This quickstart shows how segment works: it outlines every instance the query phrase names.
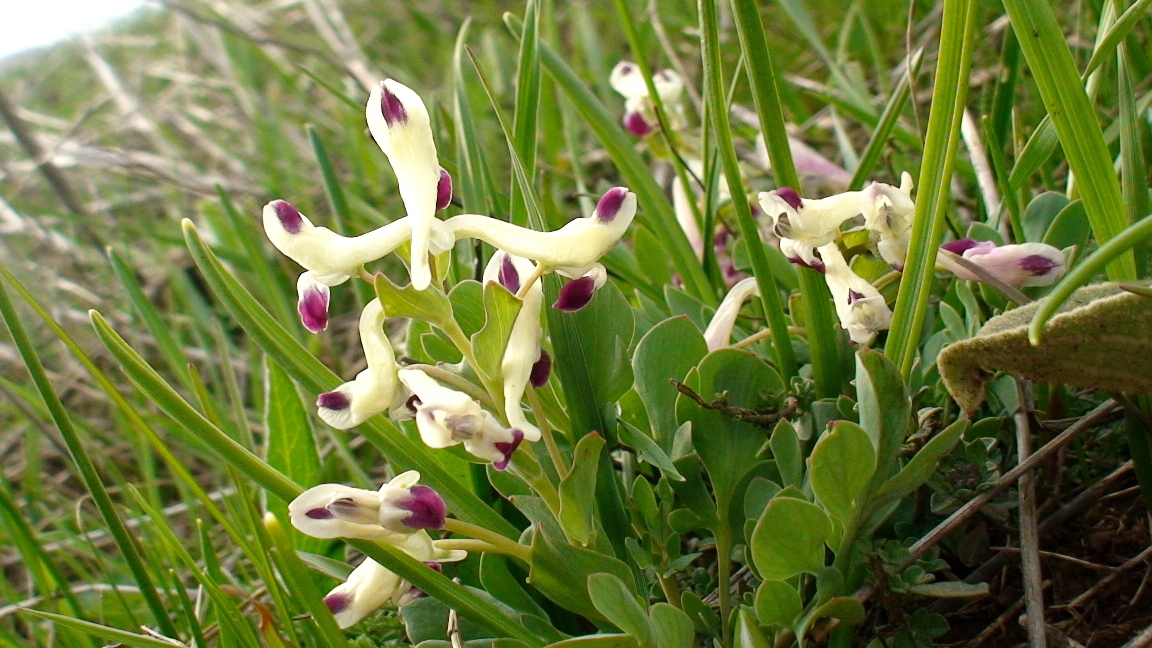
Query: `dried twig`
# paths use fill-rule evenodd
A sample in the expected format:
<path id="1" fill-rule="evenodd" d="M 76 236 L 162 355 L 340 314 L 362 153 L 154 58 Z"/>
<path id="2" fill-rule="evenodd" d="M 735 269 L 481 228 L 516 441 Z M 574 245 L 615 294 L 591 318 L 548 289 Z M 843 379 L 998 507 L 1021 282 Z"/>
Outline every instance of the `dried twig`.
<path id="1" fill-rule="evenodd" d="M 784 407 L 775 412 L 767 414 L 744 408 L 736 407 L 729 405 L 726 395 L 722 395 L 711 402 L 706 401 L 692 389 L 680 381 L 673 379 L 669 380 L 677 390 L 705 409 L 710 409 L 718 411 L 725 416 L 761 427 L 771 428 L 779 421 L 792 415 L 797 411 L 799 404 L 797 399 L 791 396 L 786 398 Z"/>
<path id="2" fill-rule="evenodd" d="M 1039 552 L 1039 536 L 1037 527 L 1034 476 L 1030 471 L 1020 476 L 1018 490 L 1021 561 L 1026 600 L 1027 618 L 1027 628 L 1031 645 L 1035 648 L 1047 648 L 1044 616 L 1044 600 L 1042 582 L 1042 569 Z M 1026 462 L 1031 452 L 1030 404 L 1032 400 L 1031 385 L 1026 381 L 1018 379 L 1016 383 L 1021 405 L 1014 414 L 1019 462 L 1022 466 Z"/>
<path id="3" fill-rule="evenodd" d="M 1095 483 L 1045 519 L 1040 525 L 1038 531 L 1041 537 L 1060 527 L 1070 519 L 1098 501 L 1104 494 L 1113 490 L 1118 483 L 1129 475 L 1133 469 L 1133 463 L 1128 461 L 1108 475 Z M 1012 558 L 1007 554 L 997 554 L 965 578 L 965 582 L 980 582 L 988 579 Z"/>
<path id="4" fill-rule="evenodd" d="M 1152 557 L 1152 545 L 1136 556 L 1127 561 L 1118 567 L 1110 574 L 1068 603 L 1057 607 L 1071 609 L 1080 607 L 1099 594 L 1105 591 L 1119 578 L 1127 571 Z"/>

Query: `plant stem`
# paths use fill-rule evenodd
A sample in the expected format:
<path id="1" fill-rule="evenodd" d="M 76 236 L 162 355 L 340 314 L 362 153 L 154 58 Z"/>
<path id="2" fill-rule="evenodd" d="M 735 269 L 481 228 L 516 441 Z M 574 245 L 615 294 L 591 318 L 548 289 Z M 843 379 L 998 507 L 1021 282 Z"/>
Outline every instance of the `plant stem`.
<path id="1" fill-rule="evenodd" d="M 540 430 L 550 457 L 560 478 L 564 479 L 570 472 L 570 468 L 557 444 L 553 435 L 553 430 L 548 422 L 539 399 L 533 387 L 526 390 L 530 406 L 536 418 L 537 426 Z"/>
<path id="2" fill-rule="evenodd" d="M 463 535 L 491 546 L 500 553 L 518 558 L 526 563 L 531 564 L 531 549 L 499 534 L 482 527 L 453 518 L 447 518 L 445 522 L 445 530 L 458 535 Z"/>

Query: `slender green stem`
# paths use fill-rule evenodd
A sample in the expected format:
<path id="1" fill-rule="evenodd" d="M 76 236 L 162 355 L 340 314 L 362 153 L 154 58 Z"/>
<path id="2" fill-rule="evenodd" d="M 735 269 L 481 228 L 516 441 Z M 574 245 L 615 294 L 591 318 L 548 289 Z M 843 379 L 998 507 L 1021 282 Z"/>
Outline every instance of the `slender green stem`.
<path id="1" fill-rule="evenodd" d="M 781 374 L 787 379 L 799 374 L 787 327 L 787 322 L 778 287 L 771 270 L 765 250 L 759 244 L 759 231 L 752 216 L 732 138 L 721 66 L 718 26 L 718 9 L 716 0 L 699 0 L 700 25 L 704 48 L 703 57 L 707 106 L 716 133 L 717 147 L 729 186 L 741 236 L 746 242 L 761 295 L 763 307 L 773 334 L 774 355 Z"/>
<path id="2" fill-rule="evenodd" d="M 515 557 L 531 565 L 531 549 L 483 527 L 452 518 L 447 518 L 445 522 L 445 530 L 455 534 L 464 536 L 491 546 L 501 553 Z"/>
<path id="3" fill-rule="evenodd" d="M 528 562 L 525 557 L 519 553 L 515 554 L 509 553 L 507 548 L 497 546 L 482 540 L 467 538 L 449 538 L 435 541 L 437 548 L 448 550 L 461 550 L 479 553 L 494 553 L 510 556 Z"/>
<path id="4" fill-rule="evenodd" d="M 537 426 L 540 430 L 551 460 L 560 478 L 564 479 L 569 473 L 571 469 L 556 442 L 553 434 L 553 430 L 547 419 L 541 403 L 533 387 L 528 387 L 527 392 L 528 400 L 536 419 Z"/>
<path id="5" fill-rule="evenodd" d="M 885 351 L 906 378 L 910 375 L 919 345 L 934 275 L 937 248 L 943 235 L 950 198 L 950 184 L 960 140 L 960 129 L 969 83 L 969 75 L 974 47 L 977 4 L 976 0 L 945 0 L 941 30 L 941 41 L 923 159 L 919 178 L 915 217 L 908 256 Z"/>

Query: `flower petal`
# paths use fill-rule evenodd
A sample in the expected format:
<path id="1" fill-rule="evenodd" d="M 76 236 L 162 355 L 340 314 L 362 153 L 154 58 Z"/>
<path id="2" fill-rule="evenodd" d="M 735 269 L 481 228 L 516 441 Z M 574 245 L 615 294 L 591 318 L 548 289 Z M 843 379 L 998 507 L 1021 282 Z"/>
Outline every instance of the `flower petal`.
<path id="1" fill-rule="evenodd" d="M 310 272 L 305 272 L 299 276 L 297 287 L 298 293 L 298 313 L 305 328 L 313 333 L 318 333 L 326 329 L 328 324 L 328 310 L 330 302 L 330 288 L 326 285 L 315 280 L 314 275 Z"/>

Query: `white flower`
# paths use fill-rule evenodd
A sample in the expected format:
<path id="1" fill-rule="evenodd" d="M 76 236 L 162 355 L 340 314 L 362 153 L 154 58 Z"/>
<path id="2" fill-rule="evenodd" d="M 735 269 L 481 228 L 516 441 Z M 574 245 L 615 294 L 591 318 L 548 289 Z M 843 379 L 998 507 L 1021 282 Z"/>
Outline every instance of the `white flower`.
<path id="1" fill-rule="evenodd" d="M 716 310 L 704 333 L 704 338 L 709 351 L 714 351 L 728 345 L 737 317 L 743 304 L 749 297 L 760 294 L 755 277 L 748 277 L 737 282 L 729 291 Z"/>
<path id="2" fill-rule="evenodd" d="M 1032 242 L 999 246 L 989 241 L 978 242 L 971 239 L 961 239 L 941 246 L 945 250 L 959 255 L 984 269 L 1008 285 L 1014 287 L 1048 286 L 1059 280 L 1067 272 L 1067 263 L 1062 251 L 1048 244 Z M 943 255 L 938 255 L 937 263 L 961 279 L 979 281 L 980 277 Z"/>
<path id="3" fill-rule="evenodd" d="M 334 615 L 338 625 L 343 629 L 351 627 L 391 600 L 398 604 L 412 588 L 412 585 L 370 558 L 366 558 L 349 576 L 346 581 L 329 592 L 323 599 Z"/>
<path id="4" fill-rule="evenodd" d="M 877 250 L 882 258 L 895 268 L 902 269 L 905 261 L 915 210 L 915 204 L 910 196 L 913 186 L 911 175 L 904 171 L 899 188 L 884 183 L 874 182 L 859 193 L 859 208 L 864 217 L 865 227 L 879 235 Z"/>
<path id="5" fill-rule="evenodd" d="M 370 558 L 366 558 L 350 575 L 347 580 L 329 592 L 323 599 L 334 615 L 340 628 L 351 627 L 388 602 L 401 607 L 421 596 L 421 592 L 413 588 L 411 584 Z M 436 571 L 440 571 L 440 563 L 460 561 L 467 557 L 466 552 L 458 550 L 443 550 L 435 546 L 435 540 L 416 548 L 400 547 L 407 553 Z M 425 531 L 412 536 L 422 535 L 427 538 Z"/>
<path id="6" fill-rule="evenodd" d="M 346 429 L 358 425 L 370 417 L 401 405 L 406 396 L 398 387 L 396 372 L 398 368 L 392 346 L 383 328 L 386 317 L 379 299 L 374 299 L 366 305 L 361 315 L 359 329 L 362 345 L 368 366 L 352 380 L 341 385 L 334 390 L 319 395 L 317 400 L 318 414 L 325 423 L 337 429 Z"/>
<path id="7" fill-rule="evenodd" d="M 531 442 L 538 441 L 541 436 L 540 430 L 526 420 L 521 405 L 521 400 L 529 382 L 534 367 L 541 357 L 541 341 L 543 332 L 540 322 L 540 314 L 543 296 L 540 281 L 535 281 L 525 294 L 521 308 L 514 323 L 501 366 L 506 417 L 511 427 L 521 430 L 525 439 Z M 484 283 L 497 282 L 514 294 L 520 292 L 522 280 L 534 276 L 535 268 L 531 261 L 511 255 L 503 251 L 497 251 L 486 266 L 483 277 Z"/>
<path id="8" fill-rule="evenodd" d="M 409 218 L 402 218 L 370 232 L 354 237 L 345 237 L 326 228 L 314 226 L 310 220 L 285 200 L 274 200 L 263 208 L 263 225 L 269 239 L 277 249 L 307 270 L 298 281 L 299 310 L 305 326 L 312 332 L 323 330 L 327 326 L 328 287 L 343 284 L 365 264 L 374 261 L 394 251 L 411 237 L 413 221 Z M 435 255 L 451 248 L 455 241 L 439 220 L 435 222 L 431 230 L 431 250 Z"/>
<path id="9" fill-rule="evenodd" d="M 395 80 L 386 79 L 373 89 L 366 107 L 366 117 L 371 134 L 389 160 L 397 177 L 399 191 L 411 224 L 411 275 L 413 287 L 424 290 L 432 280 L 427 256 L 430 250 L 430 234 L 438 207 L 448 202 L 443 195 L 446 186 L 449 200 L 451 191 L 451 179 L 439 165 L 427 109 L 417 93 Z"/>
<path id="10" fill-rule="evenodd" d="M 540 232 L 495 219 L 473 214 L 464 214 L 448 219 L 445 224 L 458 240 L 465 237 L 477 238 L 512 255 L 529 259 L 545 266 L 546 270 L 559 272 L 567 276 L 578 277 L 588 272 L 620 239 L 627 230 L 636 213 L 636 196 L 623 187 L 616 187 L 605 193 L 592 216 L 572 220 L 559 229 L 551 232 Z"/>
<path id="11" fill-rule="evenodd" d="M 793 188 L 784 187 L 779 189 L 759 194 L 759 202 L 765 214 L 773 219 L 773 232 L 781 241 L 781 249 L 793 262 L 801 262 L 810 267 L 818 267 L 813 250 L 831 243 L 838 233 L 842 223 L 860 213 L 859 192 L 848 192 L 821 199 L 802 199 Z M 795 241 L 790 243 L 785 246 L 785 240 Z"/>
<path id="12" fill-rule="evenodd" d="M 479 458 L 492 462 L 495 468 L 502 470 L 506 467 L 516 449 L 524 438 L 524 432 L 518 429 L 507 429 L 470 397 L 463 393 L 443 386 L 419 369 L 401 369 L 397 376 L 416 397 L 416 422 L 421 438 L 431 448 L 444 448 L 463 443 L 466 450 Z"/>
<path id="13" fill-rule="evenodd" d="M 887 329 L 891 324 L 892 314 L 883 297 L 874 286 L 854 273 L 848 265 L 836 243 L 831 243 L 822 247 L 818 251 L 826 267 L 825 279 L 833 297 L 838 318 L 842 327 L 847 330 L 852 341 L 857 344 L 866 344 L 874 338 L 878 331 Z"/>
<path id="14" fill-rule="evenodd" d="M 655 110 L 647 85 L 637 65 L 628 61 L 621 61 L 612 70 L 609 81 L 612 88 L 625 98 L 625 115 L 623 122 L 626 128 L 634 135 L 642 137 L 650 133 L 657 125 Z M 666 110 L 666 117 L 672 122 L 668 126 L 674 130 L 680 128 L 684 122 L 682 100 L 684 85 L 680 76 L 672 70 L 663 70 L 654 74 L 652 79 L 658 95 Z"/>
<path id="15" fill-rule="evenodd" d="M 322 484 L 307 490 L 289 504 L 289 513 L 293 526 L 307 535 L 319 538 L 356 538 L 374 540 L 407 546 L 409 542 L 406 536 L 424 529 L 443 529 L 446 510 L 445 503 L 436 491 L 418 483 L 421 475 L 416 471 L 408 471 L 397 476 L 376 491 L 356 488 L 335 484 Z M 421 538 L 412 545 L 418 549 L 426 544 Z"/>

